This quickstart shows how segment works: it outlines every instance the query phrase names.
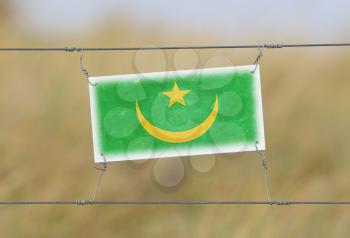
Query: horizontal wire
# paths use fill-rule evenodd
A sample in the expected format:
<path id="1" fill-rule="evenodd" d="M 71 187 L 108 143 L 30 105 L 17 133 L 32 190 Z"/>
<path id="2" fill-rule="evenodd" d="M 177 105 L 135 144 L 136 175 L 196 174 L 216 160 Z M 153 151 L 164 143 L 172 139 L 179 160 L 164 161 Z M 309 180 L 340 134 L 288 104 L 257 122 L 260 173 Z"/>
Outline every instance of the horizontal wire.
<path id="1" fill-rule="evenodd" d="M 350 201 L 294 201 L 282 200 L 260 201 L 180 201 L 172 200 L 174 201 L 166 200 L 150 200 L 146 201 L 118 200 L 102 200 L 98 201 L 88 200 L 73 200 L 71 201 L 4 201 L 0 202 L 0 205 L 350 205 Z"/>
<path id="2" fill-rule="evenodd" d="M 10 48 L 0 48 L 0 51 L 64 51 L 68 52 L 91 51 L 125 51 L 148 50 L 166 50 L 189 49 L 234 49 L 238 48 L 242 49 L 247 48 L 289 48 L 312 47 L 343 47 L 350 46 L 350 43 L 320 43 L 318 44 L 263 44 L 241 45 L 204 45 L 200 46 L 196 45 L 188 46 L 162 46 L 156 47 L 158 46 L 140 47 L 89 47 L 85 48 L 73 47 L 59 47 L 47 48 L 43 47 L 37 48 L 16 48 L 18 47 L 13 48 L 9 47 Z"/>

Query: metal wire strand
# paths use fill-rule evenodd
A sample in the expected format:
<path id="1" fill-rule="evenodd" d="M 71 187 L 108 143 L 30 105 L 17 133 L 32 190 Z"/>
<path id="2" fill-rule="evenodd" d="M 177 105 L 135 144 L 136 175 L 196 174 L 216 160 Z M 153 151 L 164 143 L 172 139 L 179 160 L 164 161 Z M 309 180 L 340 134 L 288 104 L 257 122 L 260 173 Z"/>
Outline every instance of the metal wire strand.
<path id="1" fill-rule="evenodd" d="M 259 63 L 260 60 L 263 55 L 263 47 L 265 46 L 259 46 L 258 49 L 258 53 L 256 58 L 254 62 L 254 67 L 252 71 L 250 72 L 253 74 L 254 74 L 258 67 Z"/>
<path id="2" fill-rule="evenodd" d="M 86 200 L 71 200 L 69 201 L 0 201 L 0 205 L 80 205 L 78 206 L 85 205 L 276 205 L 280 206 L 299 205 L 350 205 L 350 201 L 293 201 L 283 200 L 261 201 L 208 201 L 200 200 L 196 201 L 158 200 L 102 200 L 98 201 Z"/>
<path id="3" fill-rule="evenodd" d="M 97 167 L 93 167 L 100 172 L 99 175 L 94 192 L 92 196 L 92 201 L 95 201 L 96 196 L 99 190 L 102 180 L 103 176 L 107 169 L 107 163 L 106 158 L 104 154 L 101 154 L 102 157 L 104 161 L 103 163 L 103 167 L 101 168 Z"/>
<path id="4" fill-rule="evenodd" d="M 84 75 L 86 79 L 91 86 L 96 86 L 97 84 L 96 82 L 92 82 L 90 79 L 89 73 L 88 72 L 84 66 L 83 65 L 83 54 L 81 54 L 80 59 L 80 67 L 81 71 Z M 76 48 L 71 48 L 74 49 Z"/>
<path id="5" fill-rule="evenodd" d="M 271 49 L 282 48 L 322 47 L 346 47 L 350 46 L 350 43 L 310 43 L 306 44 L 261 44 L 239 45 L 203 45 L 181 46 L 170 46 L 148 47 L 86 47 L 82 48 L 78 47 L 41 47 L 37 48 L 27 47 L 6 47 L 0 48 L 0 51 L 60 51 L 69 52 L 92 51 L 125 51 L 148 50 L 166 50 L 189 49 L 240 49 L 259 48 L 259 47 Z"/>
<path id="6" fill-rule="evenodd" d="M 259 142 L 257 141 L 256 140 L 255 147 L 257 152 L 261 159 L 263 170 L 264 168 L 264 182 L 266 195 L 269 202 L 271 202 L 270 195 L 269 187 L 268 170 L 268 164 L 264 151 L 260 150 L 259 150 L 258 146 Z"/>

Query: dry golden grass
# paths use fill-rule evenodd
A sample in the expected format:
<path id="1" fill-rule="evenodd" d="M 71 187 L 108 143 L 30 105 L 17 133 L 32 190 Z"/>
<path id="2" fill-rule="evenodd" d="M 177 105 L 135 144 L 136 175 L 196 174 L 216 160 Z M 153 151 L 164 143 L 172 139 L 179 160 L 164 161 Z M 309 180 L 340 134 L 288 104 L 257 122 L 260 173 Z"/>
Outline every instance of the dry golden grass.
<path id="1" fill-rule="evenodd" d="M 89 199 L 94 189 L 97 173 L 93 168 L 91 128 L 87 84 L 79 70 L 79 55 L 75 53 L 10 53 L 2 52 L 0 56 L 0 156 L 1 160 L 0 179 L 0 200 L 64 200 Z M 308 200 L 350 200 L 350 193 L 348 187 L 350 134 L 349 129 L 350 74 L 348 69 L 350 50 L 344 48 L 295 49 L 265 50 L 261 65 L 267 152 L 270 164 L 271 191 L 273 199 Z M 342 206 L 293 206 L 287 207 L 265 206 L 211 206 L 0 206 L 0 229 L 2 237 L 271 237 L 346 237 L 350 235 L 350 223 L 349 208 Z M 165 192 L 158 189 L 151 180 L 151 164 L 141 168 L 133 168 L 126 162 L 110 164 L 97 199 L 203 199 L 264 200 L 263 173 L 256 153 L 245 153 L 228 156 L 218 156 L 216 171 L 206 176 L 196 176 L 188 171 L 184 183 L 174 191 Z M 83 41 L 75 39 L 39 39 L 21 30 L 12 31 L 5 22 L 0 27 L 1 46 L 97 46 L 144 45 L 154 42 L 167 43 L 158 32 L 142 33 L 143 37 L 125 27 L 109 27 L 82 37 Z M 92 53 L 85 53 L 86 66 L 92 75 L 104 75 L 134 72 L 132 52 L 114 52 Z M 207 50 L 198 52 L 201 68 L 214 56 L 224 56 L 235 65 L 250 64 L 256 54 L 255 50 Z M 203 41 L 187 36 L 190 43 Z M 168 61 L 172 58 L 174 52 L 170 51 L 166 53 Z M 158 66 L 144 62 L 150 69 Z M 175 69 L 169 64 L 167 70 Z"/>

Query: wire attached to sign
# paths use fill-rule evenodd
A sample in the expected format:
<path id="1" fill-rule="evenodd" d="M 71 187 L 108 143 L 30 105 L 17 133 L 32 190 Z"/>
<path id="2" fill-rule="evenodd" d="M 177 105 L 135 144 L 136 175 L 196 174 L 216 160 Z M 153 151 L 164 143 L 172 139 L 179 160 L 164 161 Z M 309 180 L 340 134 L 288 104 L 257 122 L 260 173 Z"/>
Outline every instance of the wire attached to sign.
<path id="1" fill-rule="evenodd" d="M 100 171 L 99 176 L 97 181 L 95 190 L 92 197 L 92 201 L 95 201 L 96 196 L 98 191 L 100 187 L 103 176 L 107 169 L 107 163 L 106 158 L 104 154 L 101 154 L 102 157 L 104 161 L 103 163 L 103 167 L 101 168 L 95 166 L 94 168 L 99 171 Z"/>
<path id="2" fill-rule="evenodd" d="M 83 65 L 83 52 L 80 57 L 80 67 L 81 71 L 84 75 L 86 79 L 91 86 L 96 86 L 97 84 L 96 82 L 92 82 L 90 79 L 89 73 L 88 72 L 84 66 Z"/>
<path id="3" fill-rule="evenodd" d="M 252 71 L 251 72 L 253 75 L 257 69 L 259 62 L 263 54 L 262 52 L 264 47 L 263 46 L 259 46 L 258 49 L 258 53 L 256 58 L 254 62 L 254 67 Z"/>
<path id="4" fill-rule="evenodd" d="M 262 166 L 264 170 L 264 178 L 265 190 L 267 197 L 268 201 L 271 202 L 270 195 L 269 187 L 268 170 L 268 162 L 266 158 L 266 156 L 263 150 L 259 150 L 258 146 L 259 142 L 260 141 L 256 141 L 255 146 L 257 152 L 260 157 L 262 162 Z"/>

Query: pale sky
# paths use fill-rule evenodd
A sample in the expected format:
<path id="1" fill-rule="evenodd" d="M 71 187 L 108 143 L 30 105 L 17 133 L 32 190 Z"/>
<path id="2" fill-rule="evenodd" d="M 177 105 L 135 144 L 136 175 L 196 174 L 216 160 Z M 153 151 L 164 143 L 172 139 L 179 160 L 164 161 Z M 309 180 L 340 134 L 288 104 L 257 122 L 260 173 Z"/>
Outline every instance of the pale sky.
<path id="1" fill-rule="evenodd" d="M 85 32 L 101 24 L 108 18 L 116 17 L 128 15 L 141 29 L 151 29 L 155 23 L 162 32 L 170 35 L 180 33 L 184 30 L 192 32 L 199 35 L 209 30 L 214 34 L 218 34 L 224 39 L 229 39 L 233 37 L 244 38 L 249 38 L 256 35 L 273 36 L 278 40 L 286 41 L 300 37 L 317 42 L 323 42 L 342 39 L 349 38 L 350 24 L 350 0 L 298 0 L 292 1 L 258 0 L 231 1 L 227 0 L 178 0 L 174 1 L 158 0 L 134 0 L 94 0 L 14 0 L 16 12 L 16 19 L 19 25 L 27 30 L 33 31 L 37 33 L 65 35 Z"/>

